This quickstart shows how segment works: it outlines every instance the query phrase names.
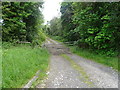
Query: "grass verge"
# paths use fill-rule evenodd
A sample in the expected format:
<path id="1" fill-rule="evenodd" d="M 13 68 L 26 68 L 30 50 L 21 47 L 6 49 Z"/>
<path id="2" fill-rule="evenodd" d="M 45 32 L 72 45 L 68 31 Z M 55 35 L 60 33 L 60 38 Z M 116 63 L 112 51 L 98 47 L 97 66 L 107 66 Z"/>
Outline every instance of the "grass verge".
<path id="1" fill-rule="evenodd" d="M 42 79 L 45 75 L 44 76 L 46 69 L 47 71 L 49 59 L 49 52 L 48 54 L 47 50 L 41 48 L 35 47 L 36 48 L 31 48 L 31 47 L 27 45 L 28 46 L 24 45 L 19 45 L 21 46 L 14 47 L 8 48 L 10 49 L 4 49 L 3 47 L 2 56 L 2 67 L 3 71 L 2 76 L 3 74 L 3 79 L 2 88 L 20 88 L 24 86 L 35 74 L 38 70 L 42 71 L 40 73 L 40 77 L 42 77 Z"/>
<path id="2" fill-rule="evenodd" d="M 116 70 L 119 70 L 120 72 L 120 69 L 118 67 L 118 58 L 116 57 L 110 57 L 103 55 L 96 54 L 96 53 L 88 50 L 82 49 L 78 47 L 74 46 L 68 46 L 72 52 L 87 59 L 93 60 L 94 61 L 105 65 L 111 67 Z"/>
<path id="3" fill-rule="evenodd" d="M 33 82 L 30 88 L 36 88 L 36 86 L 40 85 L 38 84 L 43 84 L 43 81 L 48 78 L 48 74 L 46 74 L 48 70 L 49 72 L 50 66 L 49 65 L 51 64 L 48 64 L 48 66 L 44 72 L 40 73 L 40 75 L 37 79 L 36 82 Z M 50 60 L 47 62 L 50 63 Z M 41 88 L 43 88 L 42 86 Z"/>

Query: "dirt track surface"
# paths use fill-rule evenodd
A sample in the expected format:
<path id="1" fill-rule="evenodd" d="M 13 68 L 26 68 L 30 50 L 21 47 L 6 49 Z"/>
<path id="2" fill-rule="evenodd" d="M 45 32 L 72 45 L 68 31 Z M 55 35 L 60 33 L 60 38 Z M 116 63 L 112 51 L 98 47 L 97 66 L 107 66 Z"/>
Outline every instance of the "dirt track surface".
<path id="1" fill-rule="evenodd" d="M 42 81 L 44 82 L 36 86 L 38 88 L 118 88 L 118 73 L 114 70 L 112 68 L 108 67 L 105 66 L 89 60 L 87 60 L 81 57 L 71 53 L 68 48 L 67 48 L 63 45 L 62 44 L 55 41 L 51 39 L 48 39 L 45 44 L 44 46 L 47 48 L 52 55 L 50 61 L 50 69 L 47 74 L 48 74 L 48 78 Z M 68 60 L 61 56 L 61 54 L 65 54 L 66 56 L 70 58 L 71 61 Z M 74 69 L 76 68 L 73 67 L 76 66 L 76 67 L 80 69 Z M 73 63 L 75 64 L 72 64 Z"/>

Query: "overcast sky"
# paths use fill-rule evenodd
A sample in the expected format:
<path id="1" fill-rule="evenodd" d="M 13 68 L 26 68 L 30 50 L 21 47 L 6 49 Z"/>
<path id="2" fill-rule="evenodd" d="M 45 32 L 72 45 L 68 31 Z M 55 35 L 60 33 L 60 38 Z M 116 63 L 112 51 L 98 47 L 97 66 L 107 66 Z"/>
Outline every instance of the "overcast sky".
<path id="1" fill-rule="evenodd" d="M 44 0 L 44 6 L 43 13 L 45 21 L 45 25 L 46 24 L 48 20 L 49 22 L 53 17 L 58 16 L 60 16 L 60 2 L 64 1 L 62 0 Z"/>

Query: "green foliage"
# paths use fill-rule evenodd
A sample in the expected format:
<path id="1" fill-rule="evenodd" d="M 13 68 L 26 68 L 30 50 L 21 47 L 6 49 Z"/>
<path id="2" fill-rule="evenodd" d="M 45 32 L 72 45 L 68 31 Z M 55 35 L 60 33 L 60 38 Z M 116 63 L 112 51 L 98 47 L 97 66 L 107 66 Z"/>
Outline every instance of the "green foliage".
<path id="1" fill-rule="evenodd" d="M 4 49 L 3 47 L 2 56 L 2 70 L 3 68 L 2 74 L 3 78 L 2 87 L 5 88 L 22 88 L 35 74 L 38 70 L 42 71 L 39 73 L 42 75 L 44 74 L 48 67 L 48 60 L 49 54 L 45 49 L 39 48 L 37 47 L 33 49 L 28 45 L 20 45 L 16 47 L 12 47 L 8 49 Z"/>
<path id="2" fill-rule="evenodd" d="M 38 45 L 39 47 L 41 45 L 43 41 L 45 41 L 46 36 L 45 35 L 42 30 L 39 30 L 37 34 L 33 40 L 32 43 L 32 47 L 34 47 Z"/>
<path id="3" fill-rule="evenodd" d="M 22 20 L 23 16 L 22 12 L 23 10 L 20 5 L 20 2 L 3 2 L 2 5 L 2 11 L 3 15 L 2 20 L 3 18 L 2 29 L 2 33 L 3 41 L 11 41 L 16 39 L 17 41 L 19 37 L 20 39 L 21 37 L 24 33 L 26 31 L 25 28 L 25 24 Z"/>
<path id="4" fill-rule="evenodd" d="M 11 42 L 17 42 L 22 41 L 35 42 L 37 42 L 33 40 L 35 40 L 39 38 L 39 37 L 44 38 L 40 36 L 44 36 L 39 34 L 39 30 L 41 30 L 40 33 L 42 30 L 43 17 L 41 12 L 39 8 L 42 8 L 42 4 L 44 3 L 40 2 L 3 2 L 2 5 L 3 18 L 1 19 L 3 19 L 2 28 L 2 38 L 3 36 L 2 40 L 8 42 L 8 41 Z M 37 41 L 39 44 L 38 40 Z"/>
<path id="5" fill-rule="evenodd" d="M 57 36 L 50 36 L 50 38 L 54 39 L 52 40 L 57 40 L 59 42 L 65 42 L 65 39 L 63 37 Z"/>
<path id="6" fill-rule="evenodd" d="M 49 24 L 49 30 L 46 32 L 50 35 L 55 36 L 60 35 L 61 36 L 62 35 L 61 28 L 62 30 L 61 23 L 61 19 L 56 17 L 55 17 L 49 22 L 50 26 Z"/>
<path id="7" fill-rule="evenodd" d="M 2 48 L 7 49 L 13 46 L 13 43 L 6 42 L 2 42 Z"/>
<path id="8" fill-rule="evenodd" d="M 75 38 L 77 37 L 72 38 L 71 37 L 72 35 L 76 35 L 77 36 L 77 33 L 71 31 L 75 28 L 75 26 L 72 22 L 73 10 L 72 6 L 72 2 L 66 2 L 68 3 L 64 2 L 61 4 L 61 9 L 60 10 L 62 15 L 61 16 L 61 20 L 62 28 L 61 33 L 62 31 L 62 36 L 68 40 L 72 41 L 77 39 Z"/>
<path id="9" fill-rule="evenodd" d="M 110 56 L 117 55 L 118 49 L 120 49 L 120 45 L 119 47 L 120 41 L 120 32 L 119 28 L 120 22 L 120 14 L 119 10 L 120 8 L 120 4 L 116 2 L 111 2 L 113 3 L 107 2 L 108 3 L 102 2 L 103 3 L 97 2 L 92 3 L 88 2 L 63 2 L 61 5 L 61 14 L 62 12 L 61 18 L 62 28 L 64 28 L 60 31 L 63 32 L 63 37 L 66 38 L 67 41 L 74 41 L 76 45 L 77 45 L 80 47 L 92 49 L 102 54 L 105 54 Z"/>

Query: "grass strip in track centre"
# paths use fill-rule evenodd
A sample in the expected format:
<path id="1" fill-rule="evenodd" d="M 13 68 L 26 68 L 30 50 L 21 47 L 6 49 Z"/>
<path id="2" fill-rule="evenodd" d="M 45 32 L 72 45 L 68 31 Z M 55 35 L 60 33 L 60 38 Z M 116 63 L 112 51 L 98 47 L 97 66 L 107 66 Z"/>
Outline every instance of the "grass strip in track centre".
<path id="1" fill-rule="evenodd" d="M 72 52 L 87 59 L 89 59 L 95 61 L 95 62 L 103 64 L 107 66 L 111 67 L 117 71 L 119 70 L 120 71 L 118 67 L 118 57 L 110 57 L 98 54 L 97 54 L 93 52 L 88 50 L 82 49 L 76 46 L 67 46 L 70 48 L 71 52 Z"/>
<path id="2" fill-rule="evenodd" d="M 68 56 L 64 54 L 60 55 L 70 62 L 71 66 L 81 74 L 80 76 L 80 80 L 81 78 L 85 84 L 86 83 L 88 86 L 93 87 L 94 87 L 93 81 L 92 83 L 89 78 L 89 77 L 82 67 L 76 63 Z"/>
<path id="3" fill-rule="evenodd" d="M 41 76 L 39 77 L 43 77 L 45 76 L 44 74 L 48 67 L 49 59 L 49 52 L 48 54 L 47 50 L 43 49 L 38 47 L 32 48 L 30 46 L 20 45 L 22 46 L 12 47 L 8 49 L 4 49 L 3 47 L 2 58 L 2 67 L 3 71 L 2 76 L 3 74 L 3 79 L 2 88 L 20 88 L 24 86 L 35 74 L 38 70 L 40 70 L 40 74 Z"/>

